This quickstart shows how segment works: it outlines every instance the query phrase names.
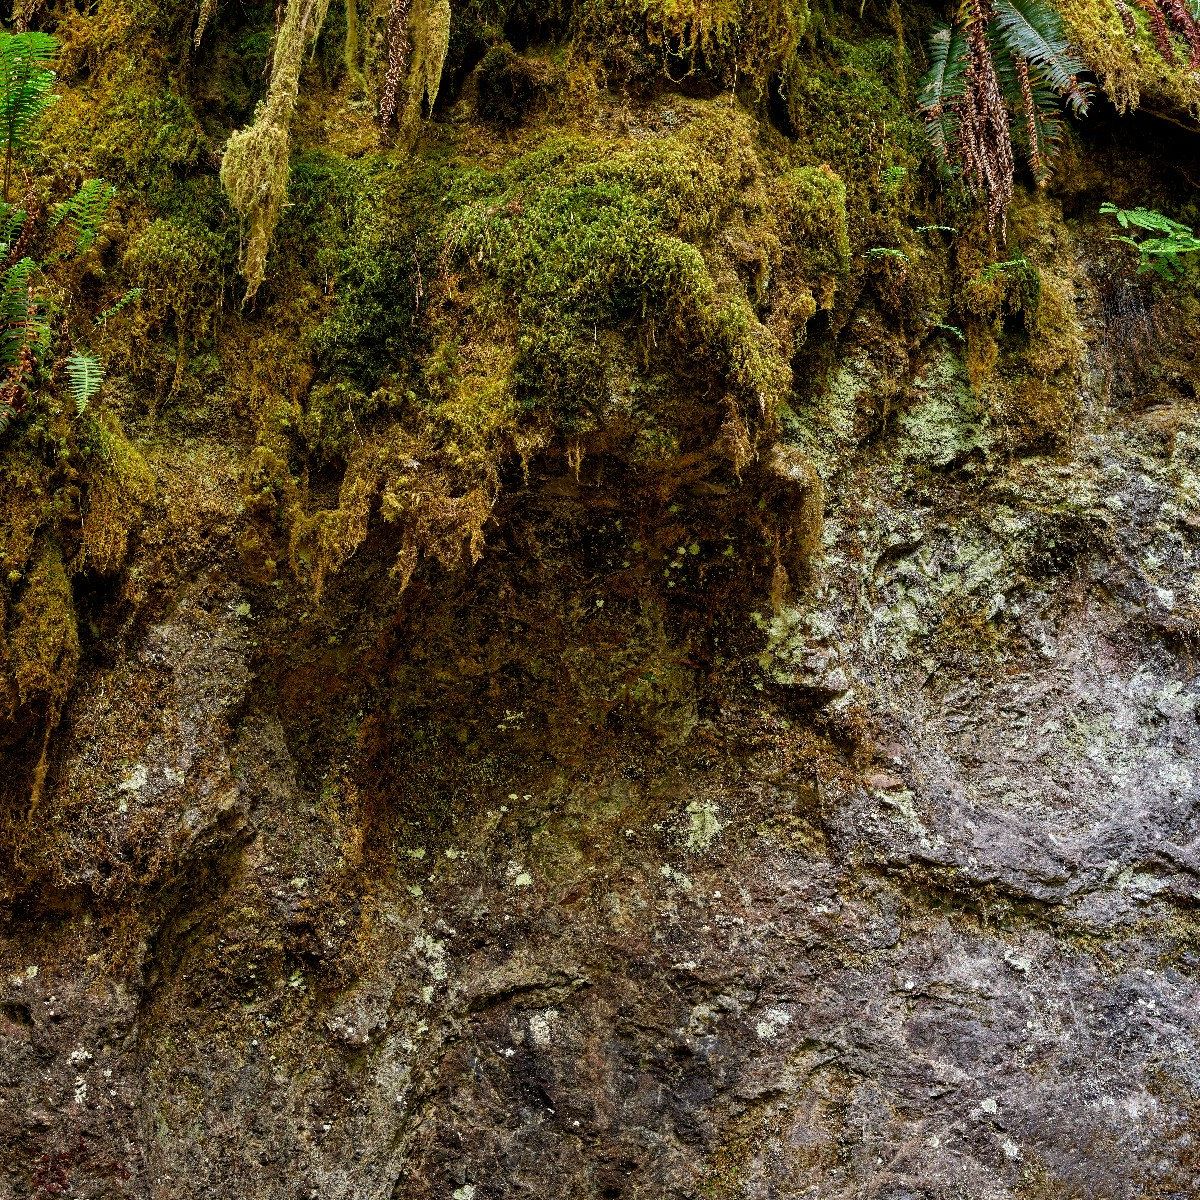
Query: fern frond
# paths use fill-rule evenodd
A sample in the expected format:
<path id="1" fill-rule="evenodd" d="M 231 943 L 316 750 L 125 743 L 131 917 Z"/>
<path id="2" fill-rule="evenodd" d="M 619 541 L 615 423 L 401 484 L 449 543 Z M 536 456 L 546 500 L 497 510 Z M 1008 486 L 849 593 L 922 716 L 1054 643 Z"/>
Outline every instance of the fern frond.
<path id="1" fill-rule="evenodd" d="M 0 258 L 7 254 L 20 237 L 27 217 L 27 211 L 0 199 Z"/>
<path id="2" fill-rule="evenodd" d="M 1007 103 L 1021 118 L 1016 122 L 1017 138 L 1025 152 L 1035 181 L 1042 184 L 1049 176 L 1049 168 L 1067 132 L 1059 92 L 1040 69 L 1021 56 L 1012 54 L 1006 45 L 997 45 L 994 50 L 1001 87 Z"/>
<path id="3" fill-rule="evenodd" d="M 97 315 L 93 323 L 97 325 L 104 325 L 110 319 L 118 314 L 128 305 L 140 298 L 144 294 L 144 289 L 140 287 L 135 287 L 130 289 L 113 304 Z"/>
<path id="4" fill-rule="evenodd" d="M 1025 59 L 1078 115 L 1085 115 L 1090 102 L 1091 86 L 1079 80 L 1085 66 L 1071 52 L 1065 29 L 1057 12 L 1042 0 L 994 0 L 993 10 L 997 34 L 1011 53 Z"/>
<path id="5" fill-rule="evenodd" d="M 40 357 L 44 354 L 50 340 L 50 329 L 34 292 L 33 279 L 38 266 L 32 259 L 24 258 L 5 271 L 0 281 L 0 366 L 6 368 L 3 382 L 0 386 L 0 411 L 5 411 L 5 425 L 19 411 Z"/>
<path id="6" fill-rule="evenodd" d="M 24 258 L 6 270 L 0 280 L 0 367 L 12 367 L 26 347 L 39 358 L 49 344 L 50 330 L 34 294 L 33 279 L 40 268 L 32 258 Z"/>
<path id="7" fill-rule="evenodd" d="M 947 160 L 957 132 L 957 103 L 963 95 L 967 59 L 963 39 L 958 29 L 943 24 L 935 27 L 929 42 L 930 68 L 920 82 L 918 93 L 918 105 L 925 118 L 930 139 L 943 161 Z"/>
<path id="8" fill-rule="evenodd" d="M 13 158 L 27 143 L 33 125 L 54 98 L 53 92 L 56 76 L 50 68 L 58 53 L 58 41 L 50 35 L 38 32 L 10 33 L 0 30 L 0 143 L 5 155 L 4 190 L 7 197 Z"/>
<path id="9" fill-rule="evenodd" d="M 65 364 L 70 394 L 75 403 L 78 415 L 83 415 L 90 401 L 99 391 L 104 379 L 104 372 L 99 360 L 94 354 L 86 351 L 73 351 L 66 357 Z"/>
<path id="10" fill-rule="evenodd" d="M 83 253 L 94 243 L 116 195 L 116 189 L 104 179 L 89 179 L 82 184 L 75 195 L 53 207 L 49 221 L 51 229 L 63 223 L 73 234 L 78 252 Z"/>

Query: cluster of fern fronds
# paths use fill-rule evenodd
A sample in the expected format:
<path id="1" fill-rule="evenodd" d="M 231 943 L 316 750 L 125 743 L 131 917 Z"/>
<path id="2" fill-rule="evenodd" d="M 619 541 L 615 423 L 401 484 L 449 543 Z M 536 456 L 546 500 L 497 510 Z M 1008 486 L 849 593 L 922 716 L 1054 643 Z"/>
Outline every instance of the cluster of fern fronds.
<path id="1" fill-rule="evenodd" d="M 0 29 L 0 151 L 3 155 L 3 197 L 0 201 L 0 433 L 22 412 L 51 343 L 52 335 L 48 306 L 39 289 L 47 265 L 70 253 L 83 254 L 95 243 L 115 196 L 115 189 L 103 179 L 86 180 L 74 195 L 53 206 L 47 220 L 40 220 L 38 213 L 9 202 L 8 196 L 15 172 L 43 113 L 54 102 L 55 64 L 59 44 L 53 36 L 39 32 L 10 33 Z M 69 391 L 80 414 L 101 386 L 103 371 L 99 360 L 87 350 L 76 348 L 63 359 Z M 72 248 L 39 260 L 31 255 L 52 231 L 60 227 L 69 234 Z"/>
<path id="2" fill-rule="evenodd" d="M 1085 68 L 1072 52 L 1060 16 L 1045 0 L 963 0 L 955 23 L 936 27 L 930 42 L 931 68 L 922 82 L 919 100 L 933 141 L 945 161 L 959 168 L 968 186 L 984 203 L 991 228 L 1002 231 L 1014 184 L 1016 146 L 1024 153 L 1035 180 L 1043 182 L 1065 131 L 1064 107 L 1081 116 L 1087 112 L 1093 88 L 1080 78 Z"/>

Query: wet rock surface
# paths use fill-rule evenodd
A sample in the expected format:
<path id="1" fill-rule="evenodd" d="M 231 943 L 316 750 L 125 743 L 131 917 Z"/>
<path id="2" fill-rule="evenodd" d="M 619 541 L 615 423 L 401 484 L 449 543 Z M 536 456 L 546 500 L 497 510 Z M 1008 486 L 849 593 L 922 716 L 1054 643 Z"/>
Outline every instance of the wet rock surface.
<path id="1" fill-rule="evenodd" d="M 858 439 L 837 409 L 886 375 L 867 338 L 832 381 L 827 423 L 810 439 L 826 490 L 824 545 L 807 579 L 756 611 L 708 613 L 702 589 L 689 620 L 631 603 L 621 576 L 601 577 L 590 542 L 543 547 L 550 565 L 525 575 L 511 544 L 488 553 L 475 582 L 416 583 L 400 608 L 366 553 L 358 583 L 313 604 L 239 576 L 235 513 L 154 614 L 90 659 L 52 737 L 44 788 L 27 813 L 0 939 L 0 1197 L 496 1198 L 558 1194 L 576 1197 L 1188 1198 L 1200 1185 L 1196 1104 L 1200 1033 L 1195 904 L 1200 876 L 1196 633 L 1200 416 L 1180 401 L 1166 421 L 1082 377 L 1068 450 L 1014 454 L 935 351 L 927 355 L 879 436 Z M 680 533 L 673 581 L 699 556 Z M 772 500 L 808 504 L 808 477 Z"/>

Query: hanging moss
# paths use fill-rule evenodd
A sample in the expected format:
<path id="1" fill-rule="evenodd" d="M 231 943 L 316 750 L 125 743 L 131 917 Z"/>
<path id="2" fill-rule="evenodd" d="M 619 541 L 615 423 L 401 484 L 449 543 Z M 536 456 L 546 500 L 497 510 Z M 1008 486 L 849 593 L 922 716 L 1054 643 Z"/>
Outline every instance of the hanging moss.
<path id="1" fill-rule="evenodd" d="M 45 700 L 59 705 L 73 683 L 80 656 L 80 647 L 72 593 L 61 555 L 54 545 L 47 543 L 43 547 L 12 610 L 6 653 L 10 686 L 3 716 L 10 720 L 18 706 Z"/>
<path id="2" fill-rule="evenodd" d="M 287 194 L 291 128 L 305 54 L 317 38 L 330 0 L 289 0 L 277 35 L 267 96 L 250 126 L 231 135 L 221 165 L 221 180 L 245 226 L 245 243 L 241 268 L 247 284 L 244 303 L 252 300 L 265 277 L 267 252 Z"/>
<path id="3" fill-rule="evenodd" d="M 762 98 L 769 80 L 793 55 L 810 22 L 806 0 L 670 0 L 586 0 L 570 9 L 572 32 L 578 44 L 595 57 L 616 64 L 619 53 L 630 51 L 621 34 L 626 33 L 643 44 L 648 61 L 674 79 L 691 74 L 703 74 L 730 86 L 743 87 L 755 98 Z"/>
<path id="4" fill-rule="evenodd" d="M 1147 14 L 1136 4 L 1125 4 L 1120 0 L 1077 0 L 1063 7 L 1062 16 L 1083 60 L 1099 77 L 1101 86 L 1119 112 L 1128 112 L 1144 102 L 1163 103 L 1193 115 L 1200 115 L 1200 70 L 1190 63 L 1188 51 L 1182 50 L 1175 63 L 1167 62 L 1150 32 Z"/>
<path id="5" fill-rule="evenodd" d="M 141 454 L 125 437 L 114 414 L 98 414 L 89 420 L 85 466 L 87 481 L 82 517 L 79 558 L 79 565 L 103 574 L 112 574 L 123 564 L 131 534 L 139 523 L 142 509 L 154 492 L 154 476 Z"/>
<path id="6" fill-rule="evenodd" d="M 405 123 L 411 125 L 419 118 L 424 104 L 431 112 L 437 100 L 441 77 L 450 41 L 451 11 L 448 0 L 422 0 L 413 11 L 410 27 L 413 48 L 408 83 L 408 98 L 404 118 Z"/>

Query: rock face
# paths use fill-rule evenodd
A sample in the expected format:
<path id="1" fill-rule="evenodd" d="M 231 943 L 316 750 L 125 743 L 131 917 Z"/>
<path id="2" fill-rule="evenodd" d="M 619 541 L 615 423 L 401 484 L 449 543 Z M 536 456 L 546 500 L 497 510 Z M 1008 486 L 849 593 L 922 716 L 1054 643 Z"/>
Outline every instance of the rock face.
<path id="1" fill-rule="evenodd" d="M 1070 455 L 1005 457 L 986 421 L 962 413 L 935 359 L 882 439 L 839 447 L 819 560 L 778 609 L 720 615 L 704 662 L 679 652 L 681 622 L 625 612 L 611 578 L 580 587 L 579 571 L 599 558 L 588 545 L 553 548 L 524 576 L 502 552 L 399 609 L 368 567 L 318 609 L 238 582 L 233 533 L 180 570 L 157 619 L 131 628 L 82 674 L 54 736 L 50 772 L 18 846 L 31 885 L 12 897 L 0 947 L 3 1196 L 503 1197 L 557 1193 L 582 1197 L 1181 1197 L 1195 1195 L 1200 1162 L 1195 1120 L 1200 1000 L 1196 963 L 1198 688 L 1194 655 L 1200 420 L 1191 405 L 1173 405 L 1169 432 L 1083 381 Z M 625 698 L 596 717 L 609 672 Z M 870 360 L 861 356 L 848 385 L 870 386 Z"/>
<path id="2" fill-rule="evenodd" d="M 974 243 L 919 192 L 916 151 L 881 168 L 884 127 L 912 136 L 902 23 L 814 37 L 811 68 L 750 103 L 725 95 L 725 75 L 645 82 L 633 32 L 591 75 L 497 44 L 451 41 L 442 86 L 443 141 L 381 147 L 347 49 L 346 83 L 300 98 L 291 192 L 260 310 L 220 318 L 224 274 L 237 259 L 197 165 L 206 132 L 152 178 L 180 206 L 178 229 L 147 201 L 120 270 L 157 263 L 144 288 L 157 310 L 109 349 L 116 416 L 95 435 L 106 493 L 82 469 L 53 483 L 71 502 L 3 532 L 7 581 L 0 606 L 0 1200 L 1185 1200 L 1200 1195 L 1200 306 L 1194 285 L 1136 278 L 1095 209 L 1119 179 L 1123 202 L 1178 196 L 1195 148 L 1158 125 L 1100 129 L 1054 189 L 1020 196 L 1010 216 L 1019 257 Z M 212 74 L 179 83 L 197 112 L 253 110 L 251 34 L 209 3 Z M 106 109 L 105 52 L 90 15 L 62 19 L 80 76 L 61 121 L 83 90 L 121 135 L 182 115 L 175 92 Z M 742 5 L 757 45 L 799 54 L 800 34 Z M 0 442 L 0 501 L 43 494 Z M 736 39 L 707 51 L 737 77 Z M 649 6 L 665 45 L 675 8 Z M 310 72 L 335 74 L 322 41 Z"/>

